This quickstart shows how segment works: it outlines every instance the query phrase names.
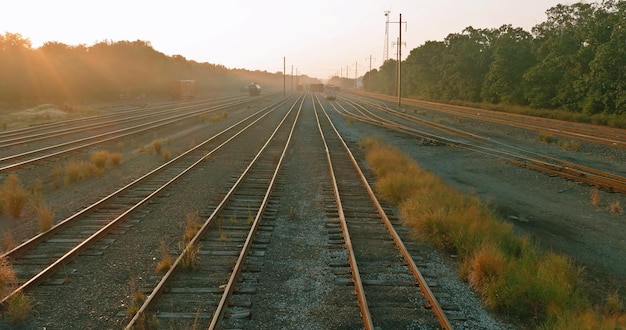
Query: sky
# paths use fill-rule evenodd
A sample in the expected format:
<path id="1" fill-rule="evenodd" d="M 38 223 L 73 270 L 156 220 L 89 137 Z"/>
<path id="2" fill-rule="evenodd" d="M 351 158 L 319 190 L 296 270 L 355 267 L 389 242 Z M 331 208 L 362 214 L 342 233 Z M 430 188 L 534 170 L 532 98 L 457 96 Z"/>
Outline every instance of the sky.
<path id="1" fill-rule="evenodd" d="M 149 41 L 154 49 L 167 55 L 181 55 L 190 60 L 222 65 L 230 69 L 243 69 L 306 75 L 324 80 L 336 75 L 351 78 L 362 75 L 371 68 L 379 68 L 386 58 L 396 59 L 399 35 L 402 28 L 401 52 L 403 60 L 414 49 L 429 41 L 443 41 L 448 34 L 459 33 L 468 26 L 476 28 L 497 28 L 507 23 L 531 31 L 532 27 L 546 20 L 546 10 L 558 4 L 569 5 L 579 1 L 539 0 L 320 0 L 315 1 L 273 0 L 256 1 L 248 0 L 106 0 L 16 0 L 3 3 L 0 12 L 0 33 L 19 33 L 22 37 L 31 41 L 33 48 L 38 48 L 46 42 L 54 41 L 73 46 L 82 45 L 90 46 L 101 41 Z M 388 35 L 388 51 L 385 52 L 385 35 Z"/>

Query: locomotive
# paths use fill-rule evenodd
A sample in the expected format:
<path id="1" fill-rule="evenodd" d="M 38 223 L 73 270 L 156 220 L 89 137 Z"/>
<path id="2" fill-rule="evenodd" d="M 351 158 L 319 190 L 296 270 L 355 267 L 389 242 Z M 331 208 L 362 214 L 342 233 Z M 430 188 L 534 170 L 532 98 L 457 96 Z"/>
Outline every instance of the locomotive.
<path id="1" fill-rule="evenodd" d="M 261 91 L 261 86 L 255 83 L 253 83 L 248 86 L 248 89 L 250 96 L 256 96 L 260 95 Z"/>

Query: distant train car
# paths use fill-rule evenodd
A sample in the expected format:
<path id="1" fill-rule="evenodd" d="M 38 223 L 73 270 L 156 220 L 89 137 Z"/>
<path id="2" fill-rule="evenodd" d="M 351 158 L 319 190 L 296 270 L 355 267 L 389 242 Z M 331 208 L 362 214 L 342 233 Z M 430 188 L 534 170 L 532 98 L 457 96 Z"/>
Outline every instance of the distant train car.
<path id="1" fill-rule="evenodd" d="M 318 84 L 310 84 L 309 89 L 312 92 L 324 92 L 324 84 L 320 84 L 322 83 Z"/>
<path id="2" fill-rule="evenodd" d="M 248 89 L 250 96 L 256 96 L 260 95 L 261 91 L 261 86 L 255 83 L 253 83 L 248 86 Z"/>
<path id="3" fill-rule="evenodd" d="M 330 84 L 325 87 L 326 90 L 335 91 L 340 91 L 340 87 L 335 85 Z"/>
<path id="4" fill-rule="evenodd" d="M 173 99 L 187 99 L 194 98 L 196 94 L 196 89 L 195 80 L 176 80 L 171 82 L 170 87 L 170 94 Z"/>

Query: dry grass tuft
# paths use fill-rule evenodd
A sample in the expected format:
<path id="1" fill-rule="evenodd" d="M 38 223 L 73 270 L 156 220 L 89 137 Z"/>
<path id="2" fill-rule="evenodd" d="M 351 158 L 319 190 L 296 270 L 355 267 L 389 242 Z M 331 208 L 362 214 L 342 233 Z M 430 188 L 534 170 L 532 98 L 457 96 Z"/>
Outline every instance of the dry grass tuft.
<path id="1" fill-rule="evenodd" d="M 181 240 L 178 245 L 179 250 L 184 252 L 183 258 L 181 261 L 184 269 L 192 269 L 196 268 L 199 264 L 199 260 L 198 253 L 200 249 L 200 245 L 196 244 L 189 246 L 189 244 L 201 228 L 202 225 L 197 211 L 194 211 L 185 213 L 186 220 L 185 231 Z"/>
<path id="2" fill-rule="evenodd" d="M 64 174 L 64 182 L 66 185 L 93 177 L 99 177 L 103 173 L 103 169 L 97 166 L 91 162 L 74 160 L 70 160 L 64 164 L 63 168 Z"/>
<path id="3" fill-rule="evenodd" d="M 0 188 L 0 204 L 2 205 L 1 210 L 4 212 L 8 212 L 8 214 L 15 218 L 19 218 L 21 216 L 22 212 L 30 197 L 28 192 L 22 186 L 21 182 L 16 174 L 10 174 L 5 180 Z"/>
<path id="4" fill-rule="evenodd" d="M 6 258 L 0 258 L 0 298 L 4 298 L 16 288 L 18 283 L 18 280 L 11 264 Z"/>
<path id="5" fill-rule="evenodd" d="M 34 210 L 38 220 L 39 230 L 40 232 L 44 232 L 50 229 L 54 224 L 55 211 L 48 205 L 42 202 L 34 206 Z"/>
<path id="6" fill-rule="evenodd" d="M 567 151 L 575 151 L 573 152 L 579 151 L 581 146 L 579 142 L 571 140 L 567 141 L 561 140 L 560 139 L 557 143 L 558 146 Z"/>
<path id="7" fill-rule="evenodd" d="M 226 112 L 222 112 L 220 113 L 211 115 L 208 120 L 212 123 L 220 121 L 228 117 L 228 113 Z"/>
<path id="8" fill-rule="evenodd" d="M 21 322 L 26 319 L 31 312 L 33 307 L 32 299 L 22 292 L 19 292 L 9 298 L 5 306 L 4 315 L 9 318 L 11 322 L 16 323 Z M 0 258 L 0 297 L 2 298 L 6 297 L 14 291 L 18 286 L 18 279 L 9 261 L 5 258 Z"/>
<path id="9" fill-rule="evenodd" d="M 31 298 L 23 293 L 24 292 L 20 292 L 8 299 L 5 314 L 13 323 L 18 323 L 24 321 L 31 313 L 34 304 Z"/>
<path id="10" fill-rule="evenodd" d="M 113 166 L 117 166 L 121 164 L 123 158 L 121 153 L 113 153 L 109 155 L 109 163 Z"/>
<path id="11" fill-rule="evenodd" d="M 609 211 L 612 213 L 617 214 L 621 214 L 623 213 L 623 209 L 620 202 L 618 201 L 614 201 L 616 202 L 611 203 L 609 207 Z"/>
<path id="12" fill-rule="evenodd" d="M 483 246 L 470 258 L 465 259 L 465 264 L 462 268 L 466 269 L 466 277 L 470 286 L 479 292 L 484 291 L 504 274 L 507 264 L 505 256 L 500 249 L 491 244 L 488 244 Z"/>
<path id="13" fill-rule="evenodd" d="M 96 167 L 100 169 L 104 169 L 106 167 L 109 157 L 110 153 L 109 152 L 104 150 L 100 150 L 100 151 L 93 152 L 90 157 L 92 162 Z"/>
<path id="14" fill-rule="evenodd" d="M 601 197 L 598 189 L 596 188 L 595 188 L 591 190 L 591 203 L 594 207 L 598 207 L 601 203 Z"/>
<path id="15" fill-rule="evenodd" d="M 185 229 L 182 241 L 186 244 L 191 241 L 191 240 L 197 233 L 201 227 L 200 219 L 197 211 L 192 211 L 185 214 L 186 222 Z"/>
<path id="16" fill-rule="evenodd" d="M 116 166 L 121 164 L 122 158 L 122 153 L 112 153 L 108 151 L 104 150 L 93 152 L 90 157 L 92 163 L 102 172 L 107 166 Z"/>
<path id="17" fill-rule="evenodd" d="M 161 139 L 156 139 L 152 141 L 151 146 L 153 151 L 158 155 L 160 155 L 162 151 L 163 145 L 163 143 Z"/>
<path id="18" fill-rule="evenodd" d="M 185 251 L 182 260 L 181 261 L 183 268 L 189 270 L 196 269 L 200 266 L 200 261 L 198 253 L 200 250 L 200 245 L 198 244 L 189 245 L 186 251 L 184 250 L 188 245 L 184 244 L 180 241 L 179 248 L 180 250 Z"/>
<path id="19" fill-rule="evenodd" d="M 169 250 L 167 245 L 165 242 L 161 242 L 159 248 L 161 256 L 161 260 L 158 263 L 156 267 L 156 271 L 157 273 L 166 272 L 171 268 L 172 264 L 172 257 L 169 253 Z"/>
<path id="20" fill-rule="evenodd" d="M 546 143 L 548 144 L 554 142 L 555 140 L 554 136 L 548 133 L 542 133 L 544 132 L 540 133 L 539 134 L 537 140 L 540 142 Z"/>
<path id="21" fill-rule="evenodd" d="M 130 292 L 129 297 L 130 299 L 126 313 L 128 317 L 133 317 L 138 312 L 142 305 L 145 300 L 145 297 L 143 293 L 140 289 L 135 277 L 131 277 L 130 282 Z"/>
<path id="22" fill-rule="evenodd" d="M 10 231 L 6 230 L 2 230 L 2 238 L 1 245 L 4 252 L 9 251 L 16 247 L 17 245 Z"/>
<path id="23" fill-rule="evenodd" d="M 171 160 L 172 159 L 170 151 L 166 150 L 163 150 L 162 153 L 163 160 L 166 162 Z"/>

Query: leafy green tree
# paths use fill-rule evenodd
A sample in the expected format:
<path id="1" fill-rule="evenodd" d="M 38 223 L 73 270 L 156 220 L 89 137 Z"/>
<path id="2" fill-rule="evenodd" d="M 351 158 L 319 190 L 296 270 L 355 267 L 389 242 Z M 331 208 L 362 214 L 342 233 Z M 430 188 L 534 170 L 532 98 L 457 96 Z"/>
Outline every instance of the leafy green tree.
<path id="1" fill-rule="evenodd" d="M 496 37 L 493 43 L 493 60 L 487 73 L 485 79 L 481 92 L 481 100 L 493 103 L 520 104 L 526 104 L 522 82 L 523 76 L 526 71 L 535 64 L 535 58 L 532 52 L 532 44 L 533 38 L 531 34 L 521 28 L 514 28 L 510 25 L 505 25 L 495 31 Z"/>
<path id="2" fill-rule="evenodd" d="M 492 31 L 485 29 L 475 29 L 471 26 L 464 29 L 461 34 L 450 34 L 444 40 L 447 50 L 443 55 L 440 66 L 442 74 L 442 78 L 447 80 L 443 96 L 448 99 L 454 100 L 475 101 L 480 101 L 480 92 L 486 75 L 489 69 L 491 61 L 491 45 L 493 37 Z"/>
<path id="3" fill-rule="evenodd" d="M 613 14 L 604 17 L 603 26 L 611 27 L 610 35 L 608 41 L 599 46 L 593 59 L 590 64 L 590 72 L 586 80 L 588 90 L 584 104 L 584 112 L 592 114 L 596 113 L 619 114 L 626 113 L 626 2 L 609 3 L 610 8 L 606 8 Z"/>
<path id="4" fill-rule="evenodd" d="M 526 96 L 531 106 L 549 108 L 563 108 L 571 110 L 579 110 L 584 96 L 583 76 L 589 72 L 589 63 L 592 59 L 593 49 L 596 43 L 593 35 L 589 33 L 590 29 L 595 23 L 594 19 L 596 10 L 594 4 L 580 3 L 569 6 L 561 4 L 551 8 L 546 12 L 548 16 L 547 21 L 534 27 L 536 54 L 538 61 L 525 75 Z"/>
<path id="5" fill-rule="evenodd" d="M 425 44 L 417 48 L 413 49 L 407 57 L 403 66 L 406 71 L 404 87 L 407 91 L 407 94 L 418 98 L 436 100 L 442 99 L 443 91 L 447 82 L 441 76 L 442 66 L 441 59 L 446 51 L 446 47 L 443 42 L 431 41 L 427 41 Z"/>
<path id="6" fill-rule="evenodd" d="M 374 75 L 375 79 L 372 87 L 373 91 L 386 94 L 393 95 L 397 95 L 397 60 L 390 59 L 385 61 L 378 71 Z"/>

